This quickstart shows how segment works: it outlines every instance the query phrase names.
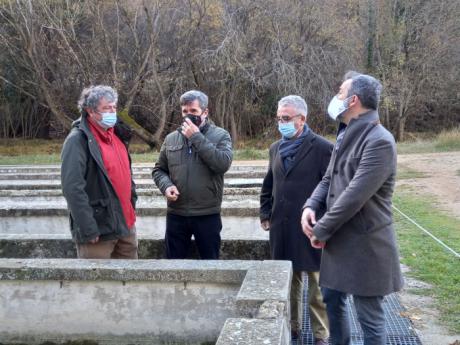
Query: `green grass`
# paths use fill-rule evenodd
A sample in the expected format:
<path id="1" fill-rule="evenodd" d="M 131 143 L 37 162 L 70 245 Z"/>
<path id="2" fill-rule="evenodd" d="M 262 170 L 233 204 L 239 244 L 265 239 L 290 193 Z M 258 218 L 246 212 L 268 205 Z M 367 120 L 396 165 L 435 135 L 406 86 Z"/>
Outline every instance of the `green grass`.
<path id="1" fill-rule="evenodd" d="M 0 140 L 0 165 L 18 165 L 41 164 L 60 164 L 60 153 L 62 146 L 62 141 L 58 140 Z M 130 152 L 134 163 L 154 163 L 157 159 L 160 152 L 149 150 L 147 146 L 142 144 L 131 144 Z M 268 149 L 258 149 L 246 147 L 240 149 L 234 150 L 234 160 L 264 160 L 268 159 Z"/>
<path id="2" fill-rule="evenodd" d="M 397 149 L 399 154 L 424 153 L 446 152 L 455 151 L 460 151 L 460 127 L 449 130 L 443 131 L 437 135 L 433 138 L 417 139 L 416 137 L 415 139 L 397 143 Z"/>
<path id="3" fill-rule="evenodd" d="M 397 180 L 408 179 L 423 178 L 428 176 L 426 174 L 410 168 L 405 165 L 401 164 L 398 164 L 397 175 Z"/>
<path id="4" fill-rule="evenodd" d="M 61 149 L 63 140 L 51 140 L 35 139 L 31 140 L 13 139 L 0 139 L 0 165 L 39 164 L 55 164 L 59 163 L 59 156 Z M 444 131 L 437 135 L 430 138 L 424 135 L 424 139 L 413 139 L 409 141 L 397 143 L 398 154 L 443 152 L 452 151 L 460 151 L 460 127 L 448 131 Z M 268 159 L 268 149 L 271 138 L 265 137 L 265 139 L 252 139 L 239 142 L 234 153 L 234 160 L 263 160 Z M 130 147 L 134 162 L 144 163 L 148 162 L 152 162 L 156 160 L 158 152 L 150 150 L 147 145 L 140 143 L 133 143 Z M 399 178 L 414 178 L 412 177 L 405 177 L 401 173 Z M 407 172 L 408 176 L 415 173 Z M 332 136 L 327 138 L 334 141 Z"/>
<path id="5" fill-rule="evenodd" d="M 261 149 L 246 148 L 242 149 L 239 149 L 234 151 L 234 155 L 233 159 L 236 160 L 268 160 L 269 156 L 268 149 Z"/>
<path id="6" fill-rule="evenodd" d="M 411 223 L 396 211 L 394 213 L 397 234 L 401 251 L 402 262 L 411 268 L 410 275 L 418 279 L 431 284 L 432 288 L 418 291 L 418 293 L 427 294 L 434 297 L 441 314 L 441 321 L 453 332 L 460 333 L 460 260 Z M 449 216 L 435 207 L 426 198 L 414 195 L 409 189 L 399 189 L 393 199 L 395 206 L 454 250 L 460 253 L 460 223 L 458 219 Z"/>

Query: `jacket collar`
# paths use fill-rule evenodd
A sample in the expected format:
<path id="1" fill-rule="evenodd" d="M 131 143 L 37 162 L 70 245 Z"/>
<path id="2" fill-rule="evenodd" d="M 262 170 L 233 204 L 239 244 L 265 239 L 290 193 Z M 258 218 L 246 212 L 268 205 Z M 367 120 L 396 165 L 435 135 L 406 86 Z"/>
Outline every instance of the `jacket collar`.
<path id="1" fill-rule="evenodd" d="M 378 114 L 377 110 L 369 110 L 362 114 L 358 117 L 350 120 L 350 121 L 346 127 L 346 131 L 344 135 L 343 140 L 339 147 L 338 151 L 343 152 L 348 145 L 355 140 L 357 136 L 371 128 L 380 123 Z M 339 127 L 339 132 L 341 127 L 343 128 L 341 123 Z"/>
<path id="2" fill-rule="evenodd" d="M 96 139 L 90 129 L 89 126 L 88 120 L 86 116 L 82 115 L 80 118 L 73 122 L 72 126 L 80 129 L 85 134 L 88 139 L 88 146 L 90 153 L 93 157 L 98 165 L 105 175 L 110 181 L 109 177 L 104 165 L 101 152 L 98 144 Z"/>
<path id="3" fill-rule="evenodd" d="M 306 156 L 311 149 L 313 145 L 313 143 L 316 138 L 316 136 L 311 129 L 310 129 L 305 137 L 303 142 L 300 147 L 296 155 L 296 158 L 293 165 L 292 164 L 291 168 L 286 171 L 280 155 L 278 150 L 277 156 L 278 164 L 280 164 L 280 166 L 286 177 L 297 165 L 298 165 L 301 160 L 302 162 L 303 157 Z"/>
<path id="4" fill-rule="evenodd" d="M 113 128 L 109 128 L 106 130 L 103 129 L 95 123 L 95 122 L 88 118 L 86 118 L 87 124 L 89 128 L 97 140 L 100 140 L 106 143 L 111 143 L 113 138 L 114 130 Z"/>
<path id="5" fill-rule="evenodd" d="M 377 110 L 369 110 L 361 114 L 356 118 L 351 119 L 347 127 L 358 126 L 370 123 L 378 122 L 379 120 L 379 116 Z"/>
<path id="6" fill-rule="evenodd" d="M 200 126 L 200 131 L 203 135 L 207 132 L 209 128 L 211 123 L 210 124 L 210 119 L 209 121 L 207 117 L 206 120 L 205 124 L 201 127 Z"/>

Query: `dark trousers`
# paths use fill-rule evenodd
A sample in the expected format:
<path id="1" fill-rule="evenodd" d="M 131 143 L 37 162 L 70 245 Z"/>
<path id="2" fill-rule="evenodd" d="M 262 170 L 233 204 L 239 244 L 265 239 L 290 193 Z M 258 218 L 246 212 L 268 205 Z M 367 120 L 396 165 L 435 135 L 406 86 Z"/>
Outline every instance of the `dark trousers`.
<path id="1" fill-rule="evenodd" d="M 364 345 L 386 345 L 385 317 L 382 304 L 383 300 L 382 296 L 369 297 L 353 295 L 354 303 L 359 322 L 363 331 L 364 339 Z M 346 302 L 347 294 L 336 290 L 326 288 L 322 288 L 323 300 L 325 302 L 330 325 L 330 340 L 332 345 L 350 345 L 351 343 L 349 319 L 347 313 Z"/>
<path id="2" fill-rule="evenodd" d="M 166 232 L 165 236 L 166 256 L 169 259 L 185 259 L 189 254 L 192 234 L 194 236 L 196 245 L 201 259 L 218 259 L 221 240 L 220 234 L 222 227 L 221 216 L 218 214 L 199 216 L 181 216 L 168 213 L 166 219 Z"/>

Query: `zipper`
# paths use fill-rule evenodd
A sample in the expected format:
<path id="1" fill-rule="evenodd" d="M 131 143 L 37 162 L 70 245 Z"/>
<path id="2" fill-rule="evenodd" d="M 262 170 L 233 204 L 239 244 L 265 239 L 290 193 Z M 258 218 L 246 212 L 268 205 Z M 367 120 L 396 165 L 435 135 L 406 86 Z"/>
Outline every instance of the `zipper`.
<path id="1" fill-rule="evenodd" d="M 189 140 L 185 139 L 185 144 L 186 144 L 188 148 L 187 160 L 186 179 L 185 189 L 186 188 L 188 188 L 189 184 L 189 172 L 190 166 L 192 162 L 191 157 L 192 159 L 192 151 L 191 146 L 188 146 L 188 141 Z M 186 212 L 187 216 L 190 216 L 189 203 L 189 194 L 191 194 L 187 192 L 186 195 L 187 195 L 186 202 Z"/>

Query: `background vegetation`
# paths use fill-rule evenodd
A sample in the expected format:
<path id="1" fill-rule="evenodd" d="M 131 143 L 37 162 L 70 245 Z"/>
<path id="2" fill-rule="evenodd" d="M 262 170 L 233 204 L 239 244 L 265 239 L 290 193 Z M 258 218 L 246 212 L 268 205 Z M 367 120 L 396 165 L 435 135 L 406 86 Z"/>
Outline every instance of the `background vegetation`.
<path id="1" fill-rule="evenodd" d="M 0 138 L 47 138 L 64 136 L 77 115 L 76 101 L 83 87 L 93 84 L 102 83 L 113 85 L 120 93 L 120 114 L 151 147 L 158 146 L 165 135 L 179 124 L 178 98 L 181 93 L 192 88 L 201 89 L 210 96 L 210 108 L 213 120 L 230 131 L 235 142 L 255 138 L 273 138 L 274 116 L 277 100 L 284 95 L 293 93 L 305 96 L 310 108 L 310 125 L 322 134 L 331 133 L 335 125 L 324 116 L 328 102 L 336 91 L 343 75 L 349 69 L 370 73 L 383 80 L 384 92 L 380 110 L 382 121 L 399 139 L 403 139 L 408 131 L 439 131 L 457 125 L 460 119 L 459 81 L 460 49 L 460 2 L 456 0 L 292 0 L 110 0 L 0 0 Z"/>
<path id="2" fill-rule="evenodd" d="M 435 297 L 436 304 L 441 312 L 441 321 L 453 332 L 460 333 L 460 296 L 459 292 L 460 278 L 460 270 L 459 259 L 440 245 L 397 212 L 394 212 L 395 222 L 402 259 L 400 260 L 411 268 L 410 275 L 431 285 L 430 289 L 418 289 L 412 292 Z M 434 235 L 457 252 L 460 252 L 460 235 L 458 219 L 449 215 L 438 209 L 434 203 L 426 202 L 432 198 L 416 196 L 414 192 L 405 188 L 399 188 L 396 193 L 393 202 L 401 211 L 430 231 Z"/>
<path id="3" fill-rule="evenodd" d="M 58 139 L 51 140 L 37 139 L 28 140 L 18 139 L 0 139 L 0 165 L 33 164 L 60 164 L 60 154 L 62 147 L 63 139 Z M 444 131 L 433 137 L 428 137 L 405 141 L 397 144 L 398 154 L 425 153 L 460 151 L 460 129 L 454 129 L 450 131 Z M 234 150 L 234 160 L 268 160 L 268 147 L 277 137 L 269 137 L 263 141 L 254 139 L 246 140 L 241 140 Z M 149 147 L 141 143 L 131 143 L 129 149 L 134 163 L 154 163 L 158 157 L 158 152 L 150 150 Z M 399 178 L 414 178 L 425 177 L 422 173 L 413 170 L 402 165 L 398 165 L 398 172 Z M 333 136 L 327 138 L 332 142 L 336 141 Z"/>

